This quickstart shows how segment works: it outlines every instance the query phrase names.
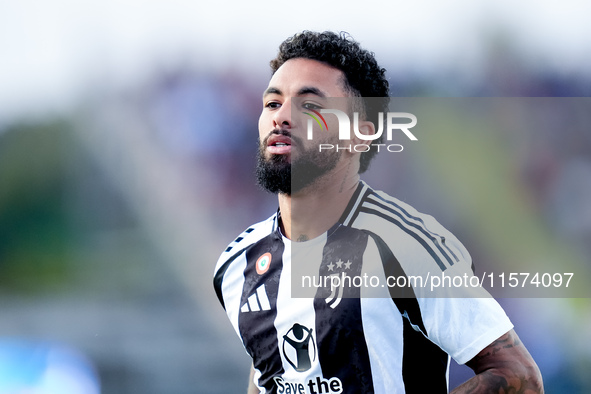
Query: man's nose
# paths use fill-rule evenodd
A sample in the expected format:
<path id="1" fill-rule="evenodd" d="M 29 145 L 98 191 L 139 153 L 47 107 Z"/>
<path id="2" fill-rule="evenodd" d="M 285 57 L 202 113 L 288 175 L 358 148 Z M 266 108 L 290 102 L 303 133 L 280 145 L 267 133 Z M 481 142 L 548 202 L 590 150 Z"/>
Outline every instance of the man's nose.
<path id="1" fill-rule="evenodd" d="M 291 100 L 286 100 L 281 106 L 275 113 L 273 117 L 273 126 L 276 128 L 291 128 L 292 124 L 291 113 Z"/>

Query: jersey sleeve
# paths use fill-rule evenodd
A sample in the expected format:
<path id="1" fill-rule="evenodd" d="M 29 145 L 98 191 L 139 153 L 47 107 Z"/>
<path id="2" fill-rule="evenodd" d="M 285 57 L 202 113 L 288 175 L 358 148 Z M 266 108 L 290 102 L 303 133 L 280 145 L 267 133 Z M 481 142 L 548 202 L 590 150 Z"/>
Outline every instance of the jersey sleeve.
<path id="1" fill-rule="evenodd" d="M 470 360 L 488 345 L 514 327 L 500 305 L 482 286 L 472 286 L 478 278 L 473 278 L 473 266 L 470 254 L 458 239 L 431 216 L 418 212 L 412 207 L 397 200 L 392 199 L 382 203 L 381 220 L 369 216 L 360 218 L 364 226 L 379 235 L 394 256 L 390 258 L 397 269 L 386 269 L 386 276 L 406 276 L 406 281 L 412 288 L 412 294 L 402 293 L 404 301 L 393 299 L 402 315 L 407 318 L 415 329 L 421 331 L 430 340 L 461 364 Z M 379 201 L 370 206 L 379 208 Z"/>
<path id="2" fill-rule="evenodd" d="M 442 234 L 446 247 L 453 258 L 454 264 L 441 271 L 432 268 L 429 273 L 438 277 L 431 277 L 417 293 L 421 314 L 428 338 L 446 352 L 460 364 L 464 364 L 497 339 L 512 329 L 513 325 L 501 306 L 480 284 L 480 278 L 474 277 L 474 266 L 470 254 L 461 242 L 450 232 L 430 217 L 429 223 L 437 232 Z M 420 297 L 426 293 L 429 297 Z"/>
<path id="3" fill-rule="evenodd" d="M 491 343 L 512 329 L 513 325 L 500 305 L 492 298 L 434 298 L 418 299 L 428 338 L 451 356 L 458 364 L 463 364 L 470 360 Z"/>
<path id="4" fill-rule="evenodd" d="M 458 364 L 463 364 L 470 360 L 491 343 L 512 329 L 513 325 L 501 306 L 480 284 L 480 278 L 474 277 L 472 260 L 468 252 L 456 237 L 445 230 L 447 245 L 457 258 L 451 266 L 442 271 L 435 269 L 429 271 L 430 277 L 421 288 L 415 289 L 423 323 L 425 328 L 427 337 L 450 355 Z"/>

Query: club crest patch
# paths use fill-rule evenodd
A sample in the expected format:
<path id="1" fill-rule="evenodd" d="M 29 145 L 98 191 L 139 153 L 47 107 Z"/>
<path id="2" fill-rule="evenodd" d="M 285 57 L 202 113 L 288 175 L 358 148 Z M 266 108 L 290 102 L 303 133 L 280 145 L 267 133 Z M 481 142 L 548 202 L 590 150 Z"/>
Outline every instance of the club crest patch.
<path id="1" fill-rule="evenodd" d="M 271 262 L 272 256 L 270 253 L 266 253 L 262 255 L 257 259 L 255 267 L 256 267 L 256 272 L 260 275 L 261 275 L 268 271 Z"/>

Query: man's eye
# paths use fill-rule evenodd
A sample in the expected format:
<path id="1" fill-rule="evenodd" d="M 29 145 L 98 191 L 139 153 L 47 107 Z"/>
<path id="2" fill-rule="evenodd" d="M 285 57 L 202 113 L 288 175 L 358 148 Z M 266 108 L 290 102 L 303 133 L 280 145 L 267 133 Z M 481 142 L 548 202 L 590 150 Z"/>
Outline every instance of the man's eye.
<path id="1" fill-rule="evenodd" d="M 280 103 L 276 102 L 269 102 L 265 104 L 265 108 L 275 109 L 280 107 Z"/>
<path id="2" fill-rule="evenodd" d="M 322 107 L 316 104 L 312 103 L 305 103 L 301 106 L 303 106 L 303 108 L 311 110 L 318 110 L 322 109 Z"/>

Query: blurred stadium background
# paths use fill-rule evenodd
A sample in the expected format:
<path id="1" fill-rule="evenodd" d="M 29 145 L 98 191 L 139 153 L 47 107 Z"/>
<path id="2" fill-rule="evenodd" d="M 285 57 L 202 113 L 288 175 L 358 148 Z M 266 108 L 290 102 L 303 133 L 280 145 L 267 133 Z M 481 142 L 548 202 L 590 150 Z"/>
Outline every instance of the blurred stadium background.
<path id="1" fill-rule="evenodd" d="M 244 227 L 273 213 L 276 199 L 255 187 L 252 174 L 261 94 L 269 78 L 268 63 L 282 40 L 302 29 L 346 31 L 375 53 L 388 70 L 394 97 L 581 97 L 576 120 L 550 110 L 517 114 L 515 119 L 543 112 L 537 128 L 442 135 L 418 157 L 397 156 L 390 181 L 368 180 L 436 217 L 458 235 L 478 261 L 497 262 L 544 259 L 559 266 L 567 263 L 588 273 L 591 264 L 591 131 L 588 125 L 591 87 L 591 30 L 587 22 L 591 9 L 588 2 L 567 0 L 551 5 L 529 0 L 524 2 L 455 0 L 443 3 L 320 2 L 311 7 L 257 2 L 123 1 L 27 0 L 0 4 L 0 393 L 16 393 L 24 387 L 37 394 L 141 393 L 145 394 L 244 393 L 249 363 L 211 288 L 211 276 L 219 253 Z M 591 305 L 588 299 L 505 299 L 503 303 L 544 374 L 547 393 L 591 393 Z M 471 374 L 465 368 L 454 365 L 451 378 L 454 385 Z"/>

